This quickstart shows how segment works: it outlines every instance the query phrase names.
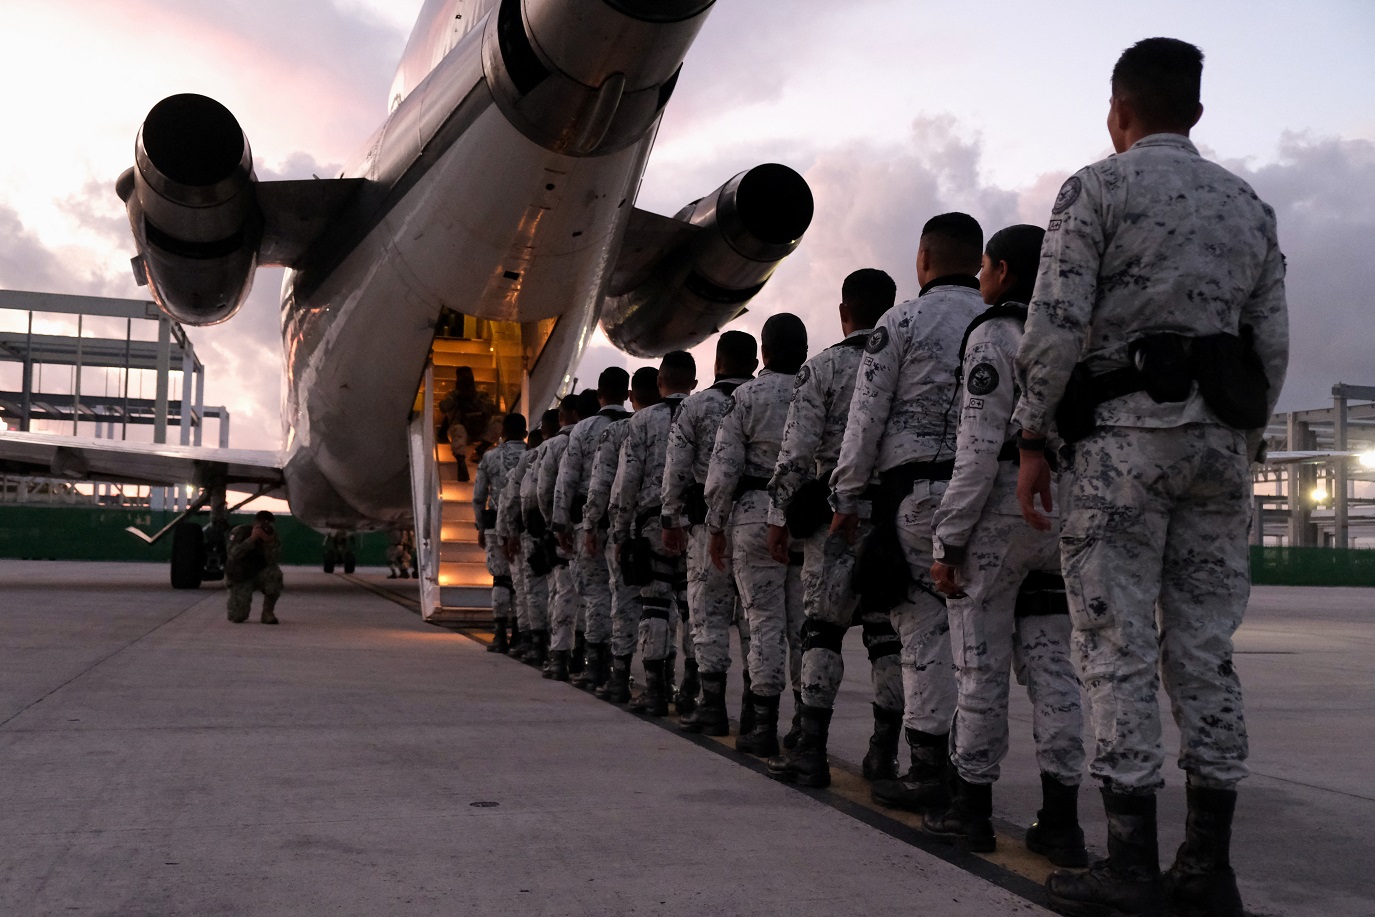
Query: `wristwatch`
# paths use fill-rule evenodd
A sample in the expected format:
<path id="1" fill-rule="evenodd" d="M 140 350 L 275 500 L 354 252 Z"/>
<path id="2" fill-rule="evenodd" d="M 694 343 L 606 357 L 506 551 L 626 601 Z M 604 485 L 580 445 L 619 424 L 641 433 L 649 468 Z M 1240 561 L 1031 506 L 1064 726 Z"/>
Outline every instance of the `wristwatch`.
<path id="1" fill-rule="evenodd" d="M 1042 452 L 1046 447 L 1047 443 L 1046 437 L 1028 437 L 1024 434 L 1019 432 L 1016 440 L 1018 449 L 1024 451 Z"/>

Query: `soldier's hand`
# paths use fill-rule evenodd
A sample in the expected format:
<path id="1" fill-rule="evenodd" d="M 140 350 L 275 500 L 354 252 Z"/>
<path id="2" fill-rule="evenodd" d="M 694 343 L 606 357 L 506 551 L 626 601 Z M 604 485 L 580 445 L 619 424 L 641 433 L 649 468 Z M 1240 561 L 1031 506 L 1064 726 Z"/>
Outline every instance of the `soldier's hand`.
<path id="1" fill-rule="evenodd" d="M 1021 450 L 1018 476 L 1017 496 L 1021 512 L 1026 522 L 1038 531 L 1050 531 L 1052 523 L 1049 517 L 1036 509 L 1035 500 L 1039 497 L 1041 506 L 1046 512 L 1053 511 L 1053 499 L 1051 489 L 1051 470 L 1043 453 L 1030 450 Z"/>
<path id="2" fill-rule="evenodd" d="M 844 534 L 848 543 L 852 545 L 858 540 L 859 526 L 859 515 L 855 513 L 846 513 L 836 512 L 833 516 L 829 531 L 830 535 Z"/>
<path id="3" fill-rule="evenodd" d="M 559 532 L 556 537 L 558 546 L 567 554 L 571 555 L 574 551 L 572 538 L 570 534 L 566 532 Z"/>
<path id="4" fill-rule="evenodd" d="M 771 557 L 780 564 L 786 565 L 790 564 L 789 549 L 790 545 L 789 532 L 785 526 L 780 526 L 769 524 L 767 538 L 767 546 Z"/>
<path id="5" fill-rule="evenodd" d="M 479 546 L 484 549 L 486 548 L 486 539 L 485 532 L 479 530 L 478 535 L 477 542 Z"/>
<path id="6" fill-rule="evenodd" d="M 727 538 L 724 532 L 714 532 L 710 534 L 709 551 L 713 565 L 720 571 L 724 572 L 727 568 L 728 559 L 727 552 L 729 547 Z"/>
<path id="7" fill-rule="evenodd" d="M 584 553 L 589 556 L 595 555 L 599 549 L 598 539 L 595 532 L 589 531 L 584 533 Z"/>
<path id="8" fill-rule="evenodd" d="M 958 568 L 936 560 L 932 565 L 929 572 L 936 590 L 952 598 L 964 597 L 961 578 Z"/>
<path id="9" fill-rule="evenodd" d="M 520 553 L 520 546 L 519 539 L 515 538 L 507 538 L 504 542 L 504 550 L 508 562 L 513 562 Z"/>
<path id="10" fill-rule="evenodd" d="M 677 556 L 683 553 L 686 547 L 686 539 L 684 529 L 680 527 L 664 527 L 662 531 L 662 541 L 666 552 L 671 556 Z"/>

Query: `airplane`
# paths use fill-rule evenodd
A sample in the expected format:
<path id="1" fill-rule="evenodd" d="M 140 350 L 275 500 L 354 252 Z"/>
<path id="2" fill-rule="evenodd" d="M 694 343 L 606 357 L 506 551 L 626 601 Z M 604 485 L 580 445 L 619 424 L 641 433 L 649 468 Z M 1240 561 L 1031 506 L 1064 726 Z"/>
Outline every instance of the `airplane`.
<path id="1" fill-rule="evenodd" d="M 201 490 L 189 511 L 224 508 L 226 486 L 238 484 L 284 494 L 295 518 L 322 530 L 359 531 L 415 525 L 425 615 L 447 608 L 445 587 L 462 585 L 455 569 L 480 565 L 470 549 L 450 549 L 455 482 L 442 471 L 447 446 L 435 441 L 434 418 L 444 370 L 469 364 L 503 411 L 519 410 L 533 418 L 570 384 L 570 375 L 598 322 L 612 345 L 643 358 L 698 344 L 741 314 L 784 258 L 797 248 L 813 216 L 813 198 L 805 180 L 788 166 L 768 162 L 735 176 L 669 218 L 633 206 L 663 111 L 674 93 L 686 55 L 716 0 L 425 0 L 390 89 L 388 114 L 354 159 L 333 179 L 258 182 L 248 141 L 234 115 L 212 98 L 175 94 L 154 106 L 137 133 L 134 165 L 117 179 L 135 240 L 134 273 L 168 317 L 200 326 L 230 320 L 247 297 L 258 264 L 286 265 L 281 297 L 284 449 L 279 453 L 125 444 L 33 434 L 0 433 L 0 467 L 143 484 L 194 484 Z M 173 536 L 173 586 L 200 586 L 198 526 L 182 519 L 167 528 Z"/>

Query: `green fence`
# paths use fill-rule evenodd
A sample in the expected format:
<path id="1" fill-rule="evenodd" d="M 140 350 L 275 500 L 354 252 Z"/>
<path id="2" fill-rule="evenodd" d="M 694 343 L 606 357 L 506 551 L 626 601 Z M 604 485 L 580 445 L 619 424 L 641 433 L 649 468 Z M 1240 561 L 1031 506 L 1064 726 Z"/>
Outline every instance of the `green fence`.
<path id="1" fill-rule="evenodd" d="M 156 532 L 176 517 L 175 513 L 74 506 L 52 506 L 0 505 L 0 558 L 68 560 L 135 561 L 170 561 L 171 540 L 170 535 L 155 545 L 149 545 L 124 529 L 132 525 L 149 534 Z M 323 535 L 288 516 L 278 515 L 276 524 L 283 546 L 283 563 L 295 565 L 319 565 L 323 559 Z M 359 539 L 358 564 L 365 566 L 384 566 L 389 539 L 386 532 L 362 534 Z M 231 515 L 232 524 L 252 522 L 252 513 Z M 208 521 L 208 515 L 202 514 L 196 518 L 202 522 Z"/>
<path id="2" fill-rule="evenodd" d="M 1375 586 L 1375 551 L 1370 550 L 1305 547 L 1263 547 L 1251 546 L 1251 574 L 1253 583 L 1260 585 L 1328 586 Z"/>

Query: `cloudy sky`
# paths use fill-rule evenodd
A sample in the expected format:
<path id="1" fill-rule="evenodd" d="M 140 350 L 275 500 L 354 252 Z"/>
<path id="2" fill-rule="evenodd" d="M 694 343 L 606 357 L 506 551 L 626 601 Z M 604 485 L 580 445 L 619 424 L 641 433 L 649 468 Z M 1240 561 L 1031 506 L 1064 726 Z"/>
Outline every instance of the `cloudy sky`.
<path id="1" fill-rule="evenodd" d="M 807 320 L 815 349 L 833 342 L 840 334 L 834 314 L 840 280 L 855 267 L 880 267 L 895 276 L 901 297 L 916 293 L 913 259 L 918 229 L 928 216 L 948 209 L 967 209 L 991 231 L 1016 221 L 1043 223 L 1063 177 L 1110 151 L 1104 124 L 1110 67 L 1121 49 L 1150 34 L 1193 40 L 1205 50 L 1204 118 L 1194 136 L 1202 149 L 1247 178 L 1278 211 L 1282 244 L 1288 257 L 1295 360 L 1281 409 L 1327 404 L 1334 381 L 1375 384 L 1368 301 L 1375 273 L 1375 2 L 1154 1 L 1146 5 L 990 1 L 981 5 L 895 0 L 719 0 L 686 65 L 647 173 L 638 206 L 667 214 L 759 161 L 783 161 L 805 174 L 817 197 L 817 217 L 799 252 L 786 262 L 739 326 L 752 331 L 774 310 L 796 311 Z M 133 138 L 146 111 L 165 95 L 192 90 L 214 96 L 234 111 L 251 139 L 261 178 L 324 176 L 349 159 L 384 116 L 388 86 L 421 0 L 4 0 L 0 32 L 0 288 L 142 297 L 127 268 L 133 244 L 112 182 L 132 162 Z M 209 369 L 207 400 L 234 413 L 234 446 L 270 448 L 280 444 L 277 270 L 261 270 L 245 311 L 227 324 L 190 333 Z M 604 343 L 590 350 L 578 375 L 585 379 L 621 357 Z M 12 366 L 0 364 L 0 388 L 18 387 Z M 0 330 L 14 330 L 17 316 L 0 313 Z M 121 325 L 87 332 L 123 335 Z M 109 383 L 88 375 L 86 390 Z"/>

